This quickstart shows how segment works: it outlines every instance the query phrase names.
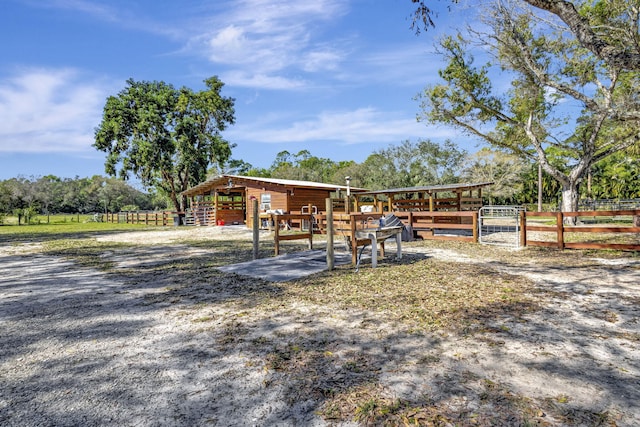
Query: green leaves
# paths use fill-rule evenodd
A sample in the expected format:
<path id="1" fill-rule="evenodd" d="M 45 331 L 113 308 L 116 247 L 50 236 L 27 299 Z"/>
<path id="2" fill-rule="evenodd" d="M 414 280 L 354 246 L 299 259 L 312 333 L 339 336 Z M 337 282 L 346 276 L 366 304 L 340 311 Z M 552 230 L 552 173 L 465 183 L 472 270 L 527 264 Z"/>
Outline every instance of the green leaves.
<path id="1" fill-rule="evenodd" d="M 447 63 L 439 73 L 443 82 L 426 88 L 420 96 L 422 113 L 420 117 L 430 122 L 451 125 L 496 147 L 507 148 L 525 157 L 536 159 L 547 173 L 560 183 L 564 194 L 573 200 L 582 178 L 592 164 L 618 151 L 639 146 L 638 127 L 640 123 L 640 76 L 637 70 L 623 70 L 596 55 L 563 26 L 538 16 L 533 10 L 501 2 L 486 13 L 484 30 L 468 29 L 468 40 L 460 34 L 443 38 L 440 42 L 440 53 Z M 615 44 L 622 40 L 629 41 L 628 45 L 638 45 L 637 24 L 640 20 L 636 0 L 614 0 L 610 2 L 585 3 L 580 13 L 601 38 Z M 477 51 L 483 54 L 489 49 L 491 61 L 481 66 L 474 65 L 473 49 L 476 44 L 484 47 Z M 556 162 L 548 156 L 554 154 Z"/>
<path id="2" fill-rule="evenodd" d="M 187 88 L 178 89 L 164 82 L 139 82 L 129 79 L 125 88 L 116 96 L 110 96 L 105 103 L 102 122 L 95 132 L 94 148 L 107 153 L 105 168 L 107 173 L 125 178 L 131 174 L 139 178 L 145 186 L 155 187 L 170 197 L 176 210 L 183 210 L 185 202 L 180 195 L 181 192 L 205 179 L 207 170 L 213 164 L 226 162 L 231 155 L 232 146 L 219 134 L 229 125 L 234 123 L 234 100 L 220 95 L 223 84 L 216 76 L 205 80 L 206 89 L 197 93 Z"/>

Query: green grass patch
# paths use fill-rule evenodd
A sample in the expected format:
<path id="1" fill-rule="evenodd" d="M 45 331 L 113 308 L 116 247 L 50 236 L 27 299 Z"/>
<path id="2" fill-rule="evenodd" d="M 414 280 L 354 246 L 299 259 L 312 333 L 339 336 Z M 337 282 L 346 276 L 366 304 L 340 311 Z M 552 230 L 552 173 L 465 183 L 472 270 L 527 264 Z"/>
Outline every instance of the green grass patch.
<path id="1" fill-rule="evenodd" d="M 12 243 L 41 242 L 56 239 L 84 239 L 99 234 L 105 234 L 126 231 L 157 230 L 161 227 L 153 227 L 144 225 L 132 224 L 118 224 L 94 222 L 53 222 L 48 224 L 14 225 L 6 225 L 0 226 L 0 243 Z"/>

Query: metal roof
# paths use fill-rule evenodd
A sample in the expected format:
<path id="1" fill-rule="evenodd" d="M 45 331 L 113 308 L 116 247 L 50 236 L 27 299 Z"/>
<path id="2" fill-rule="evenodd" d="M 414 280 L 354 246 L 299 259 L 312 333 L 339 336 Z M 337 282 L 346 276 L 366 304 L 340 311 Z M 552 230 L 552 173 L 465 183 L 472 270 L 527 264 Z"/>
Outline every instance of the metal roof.
<path id="1" fill-rule="evenodd" d="M 258 177 L 231 175 L 222 175 L 212 178 L 186 190 L 182 194 L 187 196 L 199 194 L 202 190 L 210 189 L 222 185 L 226 185 L 229 179 L 237 181 L 233 186 L 245 186 L 240 182 L 245 182 L 249 181 L 257 183 L 264 183 L 300 188 L 305 188 L 322 189 L 330 191 L 347 190 L 347 186 L 306 181 Z M 350 187 L 351 192 L 357 192 L 366 191 L 366 189 Z"/>
<path id="2" fill-rule="evenodd" d="M 410 193 L 422 192 L 431 193 L 446 191 L 467 191 L 476 189 L 491 185 L 494 183 L 492 182 L 484 182 L 480 183 L 469 183 L 449 184 L 426 186 L 421 186 L 400 188 L 380 190 L 370 191 L 358 192 L 358 196 L 367 195 L 383 195 L 387 194 Z"/>

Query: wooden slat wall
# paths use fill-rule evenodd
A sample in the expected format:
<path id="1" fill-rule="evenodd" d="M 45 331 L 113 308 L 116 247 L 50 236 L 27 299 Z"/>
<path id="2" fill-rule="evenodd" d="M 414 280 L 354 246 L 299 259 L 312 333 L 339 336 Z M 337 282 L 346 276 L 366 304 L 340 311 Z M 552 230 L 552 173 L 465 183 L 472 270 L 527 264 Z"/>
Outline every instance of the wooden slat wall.
<path id="1" fill-rule="evenodd" d="M 317 207 L 318 212 L 325 210 L 326 200 L 330 195 L 330 192 L 326 190 L 304 189 L 295 189 L 293 195 L 290 195 L 288 212 L 300 212 L 303 207 L 310 205 Z"/>
<path id="2" fill-rule="evenodd" d="M 246 193 L 247 203 L 247 226 L 253 226 L 253 219 L 251 205 L 251 197 L 255 197 L 260 204 L 260 196 L 267 193 L 271 194 L 271 209 L 281 209 L 286 212 L 289 212 L 288 188 L 284 187 L 273 186 L 271 187 L 247 187 Z"/>

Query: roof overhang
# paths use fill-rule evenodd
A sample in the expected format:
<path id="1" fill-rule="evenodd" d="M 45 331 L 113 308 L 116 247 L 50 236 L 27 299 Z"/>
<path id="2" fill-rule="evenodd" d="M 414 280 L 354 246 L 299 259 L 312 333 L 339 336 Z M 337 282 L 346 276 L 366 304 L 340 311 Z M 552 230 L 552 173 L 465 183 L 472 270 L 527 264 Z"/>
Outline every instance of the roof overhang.
<path id="1" fill-rule="evenodd" d="M 358 196 L 363 196 L 370 195 L 374 196 L 379 195 L 386 195 L 408 193 L 426 193 L 430 194 L 440 192 L 458 192 L 476 190 L 494 184 L 493 182 L 484 182 L 480 183 L 468 183 L 450 184 L 427 186 L 421 186 L 400 188 L 380 190 L 358 192 Z"/>
<path id="2" fill-rule="evenodd" d="M 287 188 L 303 188 L 325 190 L 330 192 L 337 191 L 346 191 L 348 187 L 351 192 L 358 193 L 366 190 L 364 189 L 332 184 L 328 184 L 309 181 L 292 180 L 269 178 L 242 176 L 234 175 L 222 175 L 209 179 L 181 193 L 183 195 L 188 197 L 203 194 L 215 189 L 231 189 L 241 187 L 266 185 Z"/>

